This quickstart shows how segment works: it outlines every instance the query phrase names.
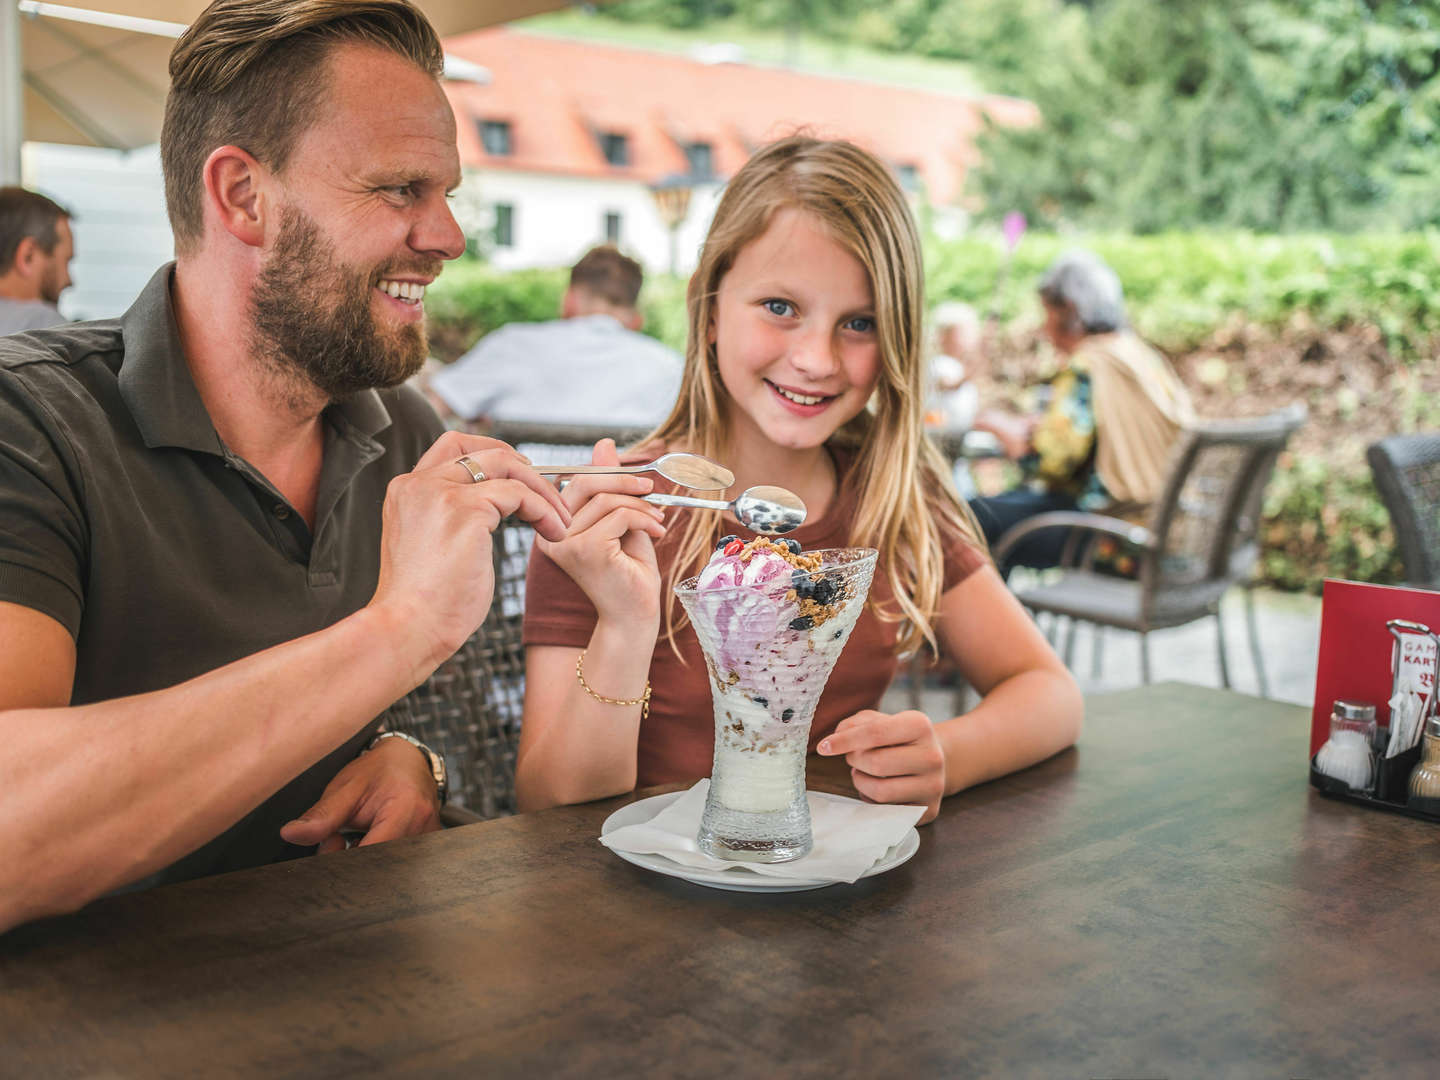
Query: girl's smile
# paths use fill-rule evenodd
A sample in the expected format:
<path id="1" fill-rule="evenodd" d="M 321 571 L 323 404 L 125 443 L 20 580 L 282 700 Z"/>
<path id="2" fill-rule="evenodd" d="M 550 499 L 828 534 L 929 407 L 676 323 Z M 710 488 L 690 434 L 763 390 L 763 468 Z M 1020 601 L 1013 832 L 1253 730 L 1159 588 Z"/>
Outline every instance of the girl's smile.
<path id="1" fill-rule="evenodd" d="M 742 249 L 720 283 L 709 337 L 715 346 L 720 378 L 736 407 L 731 423 L 746 427 L 745 440 L 757 438 L 777 448 L 815 450 L 865 407 L 875 387 L 880 360 L 871 284 L 864 266 L 808 212 L 787 207 L 775 213 L 766 231 Z"/>

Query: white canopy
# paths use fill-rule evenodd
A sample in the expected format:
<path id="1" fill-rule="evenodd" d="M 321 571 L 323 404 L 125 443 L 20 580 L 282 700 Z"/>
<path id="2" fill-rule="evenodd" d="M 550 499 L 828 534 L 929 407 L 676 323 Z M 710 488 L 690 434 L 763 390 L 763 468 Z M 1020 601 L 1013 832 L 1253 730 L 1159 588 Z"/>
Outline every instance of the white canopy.
<path id="1" fill-rule="evenodd" d="M 0 0 L 0 97 L 0 181 L 15 182 L 19 175 L 19 148 L 21 139 L 130 149 L 157 141 L 168 82 L 167 63 L 174 40 L 209 0 L 85 0 L 86 8 L 29 0 Z M 565 6 L 567 0 L 416 0 L 444 37 Z M 463 78 L 477 78 L 476 71 L 450 73 Z"/>

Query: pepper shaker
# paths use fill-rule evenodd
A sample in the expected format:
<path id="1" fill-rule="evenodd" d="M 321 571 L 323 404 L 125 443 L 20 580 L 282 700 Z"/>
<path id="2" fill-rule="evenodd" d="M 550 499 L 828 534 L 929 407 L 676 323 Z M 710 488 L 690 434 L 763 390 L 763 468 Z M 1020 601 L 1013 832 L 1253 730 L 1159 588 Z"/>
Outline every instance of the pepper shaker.
<path id="1" fill-rule="evenodd" d="M 1411 808 L 1440 816 L 1440 716 L 1432 716 L 1426 721 L 1422 742 L 1422 757 L 1409 777 L 1407 803 Z"/>

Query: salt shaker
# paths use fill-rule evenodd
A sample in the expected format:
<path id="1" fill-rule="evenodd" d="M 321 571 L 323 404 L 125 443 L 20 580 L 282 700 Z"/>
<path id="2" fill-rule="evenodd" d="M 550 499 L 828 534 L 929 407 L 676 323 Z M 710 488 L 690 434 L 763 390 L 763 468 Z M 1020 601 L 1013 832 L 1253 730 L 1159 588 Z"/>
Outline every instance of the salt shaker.
<path id="1" fill-rule="evenodd" d="M 1375 706 L 1368 702 L 1337 700 L 1333 705 L 1329 738 L 1316 754 L 1315 767 L 1322 774 L 1345 783 L 1352 791 L 1367 792 L 1373 787 L 1375 779 L 1375 765 L 1372 747 L 1377 727 Z"/>
<path id="2" fill-rule="evenodd" d="M 1440 716 L 1432 716 L 1426 721 L 1422 742 L 1422 757 L 1409 777 L 1407 804 L 1412 808 L 1440 816 Z"/>

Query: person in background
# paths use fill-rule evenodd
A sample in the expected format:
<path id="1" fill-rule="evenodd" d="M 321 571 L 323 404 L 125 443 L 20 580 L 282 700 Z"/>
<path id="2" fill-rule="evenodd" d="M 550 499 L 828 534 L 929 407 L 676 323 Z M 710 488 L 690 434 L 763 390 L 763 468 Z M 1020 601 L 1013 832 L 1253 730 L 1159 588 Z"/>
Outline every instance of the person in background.
<path id="1" fill-rule="evenodd" d="M 992 546 L 1010 528 L 1031 517 L 1054 510 L 1142 509 L 1161 494 L 1171 451 L 1184 428 L 1195 420 L 1190 396 L 1167 360 L 1128 328 L 1119 276 L 1099 257 L 1085 250 L 1062 254 L 1045 272 L 1037 289 L 1045 311 L 1045 333 L 1059 355 L 1061 368 L 1042 387 L 1043 410 L 1027 416 L 989 412 L 988 426 L 1029 477 L 1024 486 L 1000 494 L 970 499 L 971 507 Z M 1002 574 L 1017 565 L 1039 568 L 1057 565 L 1068 532 L 1061 527 L 1032 533 L 1007 557 Z"/>
<path id="2" fill-rule="evenodd" d="M 0 187 L 0 334 L 8 334 L 58 325 L 66 321 L 57 307 L 60 296 L 71 284 L 69 265 L 74 252 L 71 217 L 66 209 L 45 196 L 21 187 Z"/>
<path id="3" fill-rule="evenodd" d="M 436 754 L 380 726 L 382 714 L 450 657 L 483 621 L 493 598 L 492 530 L 514 513 L 548 540 L 561 540 L 571 519 L 565 501 L 508 445 L 444 428 L 408 380 L 426 356 L 423 290 L 465 246 L 446 197 L 461 181 L 454 115 L 442 88 L 443 49 L 434 29 L 410 0 L 215 0 L 180 37 L 172 54 L 160 154 L 177 259 L 159 270 L 124 317 L 0 338 L 0 773 L 6 819 L 0 835 L 0 927 L 75 908 L 108 891 L 197 877 L 346 847 L 346 832 L 370 844 L 437 828 L 445 766 Z M 610 493 L 644 494 L 649 479 L 617 476 Z"/>
<path id="4" fill-rule="evenodd" d="M 980 396 L 973 377 L 984 367 L 981 319 L 974 308 L 962 302 L 952 301 L 938 305 L 932 314 L 932 326 L 936 350 L 930 358 L 930 382 L 926 413 L 927 426 L 944 431 L 963 433 L 971 429 L 980 413 Z"/>
<path id="5" fill-rule="evenodd" d="M 586 424 L 605 423 L 623 427 L 649 427 L 665 416 L 676 398 L 682 366 L 681 358 L 667 346 L 639 332 L 644 320 L 637 306 L 644 276 L 640 264 L 609 245 L 589 250 L 572 268 L 559 319 L 540 323 L 511 323 L 492 331 L 454 363 L 434 373 L 428 380 L 432 403 L 465 421 L 518 421 Z"/>

